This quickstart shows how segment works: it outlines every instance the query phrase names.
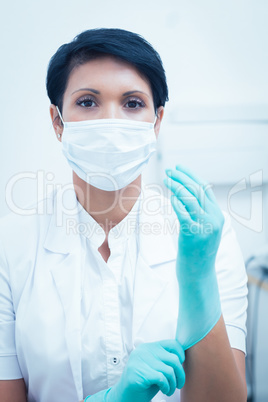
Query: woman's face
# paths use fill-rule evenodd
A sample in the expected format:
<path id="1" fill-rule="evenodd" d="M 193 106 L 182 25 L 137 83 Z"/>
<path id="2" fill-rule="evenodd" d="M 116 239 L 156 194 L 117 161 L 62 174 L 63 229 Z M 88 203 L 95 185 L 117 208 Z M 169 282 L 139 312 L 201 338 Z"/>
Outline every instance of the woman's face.
<path id="1" fill-rule="evenodd" d="M 148 82 L 139 73 L 134 67 L 124 61 L 118 60 L 110 56 L 103 56 L 77 67 L 71 72 L 63 99 L 62 117 L 65 122 L 108 118 L 127 119 L 148 122 L 154 122 L 155 114 L 152 91 Z M 58 113 L 55 105 L 51 105 L 50 110 L 51 116 L 56 134 L 62 134 L 63 128 L 58 118 L 56 119 Z M 160 106 L 157 111 L 158 117 L 155 127 L 156 138 L 158 135 L 161 121 L 163 116 L 164 108 Z"/>

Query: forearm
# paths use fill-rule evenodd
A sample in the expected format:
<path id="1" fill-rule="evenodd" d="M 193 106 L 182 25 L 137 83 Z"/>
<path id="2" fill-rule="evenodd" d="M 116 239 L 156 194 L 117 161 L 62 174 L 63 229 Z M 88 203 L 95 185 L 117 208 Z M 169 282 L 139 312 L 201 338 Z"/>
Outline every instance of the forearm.
<path id="1" fill-rule="evenodd" d="M 3 402 L 8 402 L 12 401 L 17 402 L 26 402 L 27 400 L 27 393 L 25 383 L 23 379 L 19 379 L 15 380 L 0 380 L 0 401 Z"/>
<path id="2" fill-rule="evenodd" d="M 185 359 L 184 366 L 186 377 L 186 381 L 184 386 L 181 391 L 181 402 L 215 402 L 246 402 L 247 396 L 246 385 L 239 372 L 229 341 L 222 315 L 221 318 L 207 336 L 190 348 L 185 351 Z"/>

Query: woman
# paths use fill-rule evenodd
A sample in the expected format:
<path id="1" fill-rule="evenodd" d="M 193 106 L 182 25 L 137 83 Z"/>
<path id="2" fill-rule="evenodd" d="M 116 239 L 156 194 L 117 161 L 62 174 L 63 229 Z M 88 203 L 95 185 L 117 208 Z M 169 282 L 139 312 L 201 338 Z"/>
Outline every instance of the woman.
<path id="1" fill-rule="evenodd" d="M 93 400 L 122 401 L 246 401 L 245 368 L 245 327 L 247 300 L 246 276 L 242 256 L 227 214 L 219 209 L 212 190 L 181 165 L 167 171 L 166 185 L 171 191 L 171 200 L 144 185 L 140 174 L 154 152 L 168 94 L 165 75 L 160 57 L 150 45 L 139 35 L 121 29 L 97 29 L 83 32 L 71 42 L 60 47 L 50 61 L 47 77 L 47 91 L 51 102 L 50 113 L 57 139 L 62 142 L 62 149 L 73 172 L 73 184 L 57 189 L 37 204 L 35 213 L 25 216 L 8 215 L 1 220 L 0 281 L 0 380 L 1 402 L 44 402 Z"/>

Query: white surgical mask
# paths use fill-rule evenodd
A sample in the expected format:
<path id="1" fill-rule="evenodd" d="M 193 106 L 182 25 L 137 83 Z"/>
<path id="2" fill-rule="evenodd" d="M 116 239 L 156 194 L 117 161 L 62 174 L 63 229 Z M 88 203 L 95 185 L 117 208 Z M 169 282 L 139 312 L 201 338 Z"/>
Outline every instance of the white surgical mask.
<path id="1" fill-rule="evenodd" d="M 61 114 L 57 106 L 59 115 L 64 125 L 62 140 L 62 151 L 68 162 L 71 167 L 80 178 L 93 186 L 106 191 L 112 191 L 120 189 L 128 185 L 137 178 L 148 163 L 151 156 L 156 150 L 156 138 L 154 130 L 154 123 L 143 122 L 124 119 L 103 119 L 69 122 L 63 122 Z"/>

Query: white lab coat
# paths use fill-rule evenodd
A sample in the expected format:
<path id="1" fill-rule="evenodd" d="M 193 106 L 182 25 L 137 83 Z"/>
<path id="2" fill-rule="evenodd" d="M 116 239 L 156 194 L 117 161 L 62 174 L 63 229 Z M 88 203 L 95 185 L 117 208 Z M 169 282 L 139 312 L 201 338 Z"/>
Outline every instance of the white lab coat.
<path id="1" fill-rule="evenodd" d="M 38 211 L 30 216 L 20 216 L 11 214 L 1 219 L 0 226 L 0 285 L 3 295 L 0 301 L 0 379 L 24 377 L 28 390 L 28 402 L 77 402 L 83 399 L 81 367 L 81 342 L 80 323 L 82 258 L 80 235 L 71 230 L 67 234 L 68 219 L 74 219 L 77 215 L 76 207 L 71 213 L 67 212 L 76 204 L 74 191 L 69 190 L 63 193 L 59 190 L 54 192 L 38 204 Z M 154 196 L 148 209 L 156 211 L 162 205 L 157 214 L 147 213 L 148 208 L 141 208 L 139 227 L 144 229 L 140 230 L 140 249 L 136 271 L 133 313 L 133 348 L 142 342 L 151 342 L 175 337 L 178 309 L 178 286 L 175 267 L 177 251 L 177 233 L 169 234 L 167 222 L 178 222 L 169 200 L 151 190 L 145 190 L 144 197 Z M 243 259 L 227 215 L 222 238 L 217 258 L 216 267 L 223 311 L 231 346 L 245 351 L 245 333 L 247 282 Z M 160 392 L 152 401 L 179 401 L 179 389 L 173 396 L 167 397 Z M 150 226 L 155 228 L 155 233 L 147 234 Z"/>

